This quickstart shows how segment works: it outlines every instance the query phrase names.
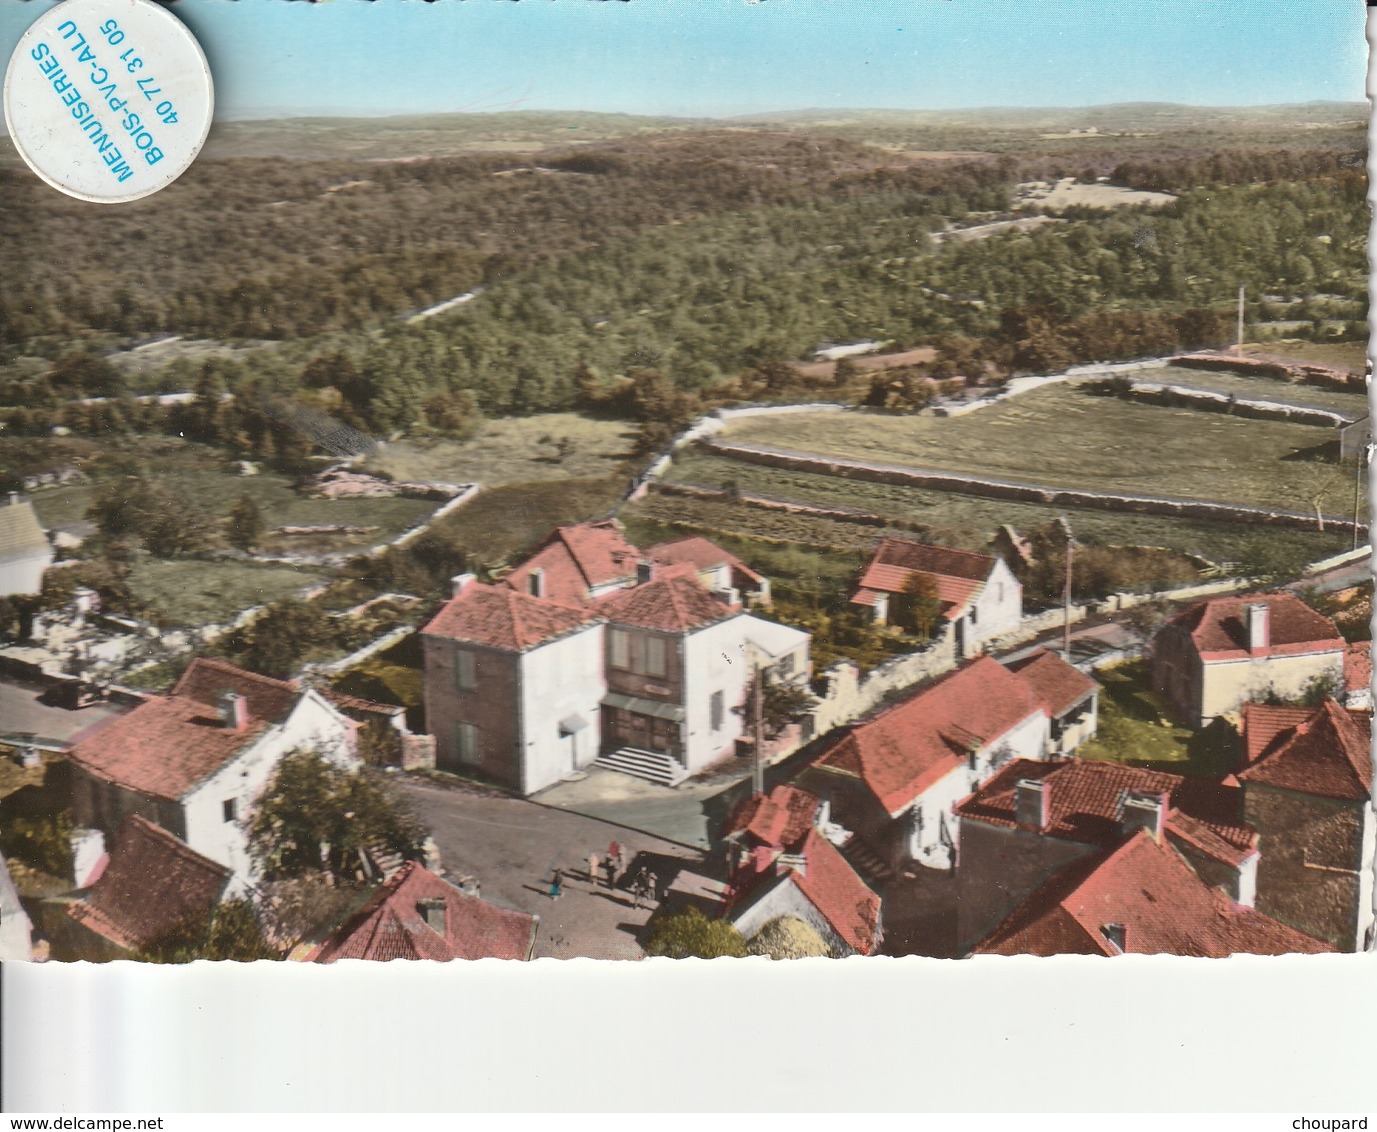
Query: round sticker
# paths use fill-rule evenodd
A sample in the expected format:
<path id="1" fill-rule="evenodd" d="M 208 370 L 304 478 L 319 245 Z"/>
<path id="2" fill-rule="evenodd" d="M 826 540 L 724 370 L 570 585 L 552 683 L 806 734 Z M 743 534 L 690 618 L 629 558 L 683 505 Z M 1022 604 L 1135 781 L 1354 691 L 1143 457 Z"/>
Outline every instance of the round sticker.
<path id="1" fill-rule="evenodd" d="M 205 56 L 193 35 L 174 15 L 149 0 L 65 0 L 41 16 L 23 35 L 10 61 L 4 83 L 4 114 L 10 137 L 27 165 L 48 184 L 76 198 L 99 203 L 120 203 L 140 199 L 166 186 L 188 167 L 202 147 L 211 123 L 213 100 L 212 82 Z"/>

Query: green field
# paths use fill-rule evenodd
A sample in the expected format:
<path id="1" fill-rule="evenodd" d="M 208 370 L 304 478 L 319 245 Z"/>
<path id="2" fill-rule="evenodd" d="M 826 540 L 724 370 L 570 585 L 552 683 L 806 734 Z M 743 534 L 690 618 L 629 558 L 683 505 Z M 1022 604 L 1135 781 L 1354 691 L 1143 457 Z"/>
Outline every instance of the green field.
<path id="1" fill-rule="evenodd" d="M 139 437 L 102 443 L 100 455 L 81 463 L 91 477 L 91 484 L 38 490 L 33 497 L 36 513 L 45 525 L 85 519 L 87 509 L 101 484 L 125 471 L 137 471 L 181 492 L 195 505 L 215 517 L 224 517 L 243 493 L 254 499 L 262 513 L 265 530 L 281 525 L 315 525 L 334 524 L 377 528 L 366 535 L 330 536 L 328 546 L 306 545 L 301 539 L 265 540 L 265 549 L 330 550 L 380 543 L 419 523 L 440 506 L 440 501 L 406 498 L 335 500 L 309 498 L 295 490 L 295 478 L 265 469 L 252 476 L 239 476 L 236 463 L 221 451 L 203 445 L 162 437 Z"/>
<path id="2" fill-rule="evenodd" d="M 1360 392 L 1350 392 L 1226 371 L 1213 371 L 1176 366 L 1164 366 L 1153 370 L 1135 371 L 1130 375 L 1134 381 L 1159 382 L 1208 391 L 1235 395 L 1239 398 L 1274 402 L 1302 407 L 1332 410 L 1355 420 L 1368 413 L 1366 396 Z"/>
<path id="3" fill-rule="evenodd" d="M 792 502 L 855 510 L 924 524 L 929 532 L 898 532 L 910 537 L 928 537 L 943 544 L 981 551 L 1001 523 L 1023 530 L 1067 516 L 1078 539 L 1089 543 L 1166 547 L 1219 563 L 1252 559 L 1262 541 L 1275 553 L 1313 561 L 1349 548 L 1351 537 L 1283 528 L 1258 529 L 1245 523 L 1209 523 L 1133 513 L 1060 508 L 849 479 L 743 463 L 697 451 L 676 458 L 667 481 L 717 489 L 732 482 L 743 493 Z M 652 496 L 647 506 L 662 514 L 711 515 L 709 522 L 729 524 L 726 529 L 782 531 L 802 536 L 800 541 L 844 546 L 871 545 L 881 534 L 878 528 L 768 512 L 730 502 Z"/>
<path id="4" fill-rule="evenodd" d="M 914 466 L 1068 488 L 1138 493 L 1292 509 L 1312 509 L 1314 496 L 1323 487 L 1323 509 L 1341 516 L 1350 505 L 1352 486 L 1337 467 L 1298 457 L 1335 440 L 1334 430 L 1282 422 L 1262 421 L 1093 396 L 1078 387 L 1063 384 L 1045 387 L 960 417 L 807 414 L 751 417 L 735 420 L 725 430 L 726 441 L 764 445 L 899 466 Z"/>
<path id="5" fill-rule="evenodd" d="M 1245 353 L 1267 355 L 1324 365 L 1330 365 L 1362 372 L 1365 368 L 1367 359 L 1365 342 L 1313 342 L 1289 339 L 1243 346 Z"/>
<path id="6" fill-rule="evenodd" d="M 485 424 L 480 434 L 471 440 L 401 441 L 383 446 L 367 465 L 400 480 L 424 480 L 448 482 L 479 482 L 487 486 L 555 480 L 606 477 L 630 456 L 635 428 L 624 421 L 598 420 L 570 412 L 493 420 Z M 556 444 L 563 439 L 568 443 L 567 455 L 561 456 Z"/>
<path id="7" fill-rule="evenodd" d="M 324 580 L 324 573 L 276 565 L 194 560 L 162 561 L 141 556 L 131 567 L 129 584 L 136 596 L 148 605 L 148 618 L 160 624 L 194 627 L 227 622 L 244 609 L 294 595 L 306 588 Z"/>

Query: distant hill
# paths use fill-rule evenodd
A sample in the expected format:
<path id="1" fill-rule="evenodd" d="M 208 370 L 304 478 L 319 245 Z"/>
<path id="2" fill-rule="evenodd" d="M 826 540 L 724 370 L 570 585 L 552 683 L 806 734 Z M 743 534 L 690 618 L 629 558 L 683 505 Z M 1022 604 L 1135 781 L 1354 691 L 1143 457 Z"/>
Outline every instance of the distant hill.
<path id="1" fill-rule="evenodd" d="M 311 117 L 216 123 L 205 151 L 210 157 L 279 156 L 306 159 L 351 159 L 398 160 L 487 152 L 526 152 L 659 135 L 729 129 L 820 133 L 902 149 L 1004 152 L 1029 148 L 1076 149 L 1102 146 L 1112 138 L 1163 138 L 1174 146 L 1360 144 L 1369 109 L 1365 103 L 1318 102 L 1302 104 L 1253 107 L 1203 107 L 1164 103 L 1131 103 L 1083 108 L 983 108 L 956 110 L 812 109 L 720 119 L 567 112 L 521 111 L 481 114 L 460 113 L 378 118 Z"/>
<path id="2" fill-rule="evenodd" d="M 364 158 L 396 160 L 417 157 L 439 157 L 478 152 L 514 152 L 566 146 L 715 125 L 711 121 L 610 114 L 515 111 L 489 114 L 460 113 L 374 118 L 311 117 L 215 123 L 205 151 L 211 157 L 274 156 L 314 159 Z"/>

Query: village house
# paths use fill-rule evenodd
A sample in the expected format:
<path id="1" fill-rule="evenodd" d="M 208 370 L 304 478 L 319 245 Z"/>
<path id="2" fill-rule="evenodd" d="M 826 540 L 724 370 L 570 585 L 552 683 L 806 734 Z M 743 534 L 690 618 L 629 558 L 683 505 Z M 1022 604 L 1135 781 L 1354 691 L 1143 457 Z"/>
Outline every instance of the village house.
<path id="1" fill-rule="evenodd" d="M 1242 728 L 1248 764 L 1240 773 L 1245 818 L 1259 832 L 1261 857 L 1257 881 L 1257 907 L 1272 916 L 1349 952 L 1371 947 L 1374 933 L 1374 814 L 1372 798 L 1371 713 L 1346 708 L 1329 698 L 1316 709 L 1247 704 L 1242 711 Z"/>
<path id="2" fill-rule="evenodd" d="M 1013 759 L 1045 760 L 1051 753 L 1068 751 L 1094 733 L 1095 683 L 1049 652 L 1029 669 L 1017 672 L 984 655 L 923 686 L 901 702 L 841 731 L 798 777 L 799 785 L 816 793 L 827 803 L 829 818 L 855 834 L 860 844 L 847 852 L 873 854 L 882 869 L 897 870 L 910 861 L 934 868 L 951 868 L 958 835 L 952 814 L 955 804 Z"/>
<path id="3" fill-rule="evenodd" d="M 249 854 L 246 829 L 255 804 L 284 756 L 299 750 L 312 750 L 340 766 L 356 767 L 355 724 L 317 692 L 251 672 L 220 660 L 194 659 L 168 695 L 151 697 L 129 714 L 110 717 L 77 736 L 68 757 L 71 762 L 74 821 L 98 843 L 115 835 L 130 815 L 139 815 L 184 842 L 191 850 L 231 870 L 236 891 L 253 880 L 254 867 Z"/>
<path id="4" fill-rule="evenodd" d="M 82 899 L 68 906 L 68 916 L 90 934 L 75 946 L 81 957 L 95 960 L 128 958 L 175 933 L 201 928 L 224 897 L 233 877 L 230 869 L 197 853 L 168 831 L 136 814 L 128 817 L 115 836 L 107 865 Z"/>
<path id="5" fill-rule="evenodd" d="M 756 795 L 737 805 L 727 817 L 720 834 L 729 854 L 729 895 L 723 915 L 748 939 L 778 917 L 796 917 L 817 931 L 835 957 L 875 953 L 882 939 L 881 898 L 870 889 L 818 826 L 824 818 L 822 804 L 817 796 L 791 785 L 779 785 L 767 795 Z"/>
<path id="6" fill-rule="evenodd" d="M 639 550 L 627 541 L 615 520 L 609 519 L 557 527 L 531 555 L 507 574 L 503 581 L 510 588 L 530 596 L 571 604 L 586 602 L 635 583 L 637 565 L 644 557 Z"/>
<path id="7" fill-rule="evenodd" d="M 1243 822 L 1241 792 L 1234 781 L 1216 782 L 1105 762 L 1073 759 L 1012 762 L 955 808 L 959 839 L 957 873 L 958 938 L 964 951 L 999 925 L 1013 910 L 1062 869 L 1091 857 L 1101 857 L 1144 828 L 1176 849 L 1209 886 L 1221 887 L 1240 906 L 1253 906 L 1259 859 L 1257 834 Z"/>
<path id="8" fill-rule="evenodd" d="M 969 656 L 980 650 L 981 644 L 1017 628 L 1022 616 L 1022 586 L 1002 558 L 896 538 L 885 538 L 879 542 L 850 602 L 871 609 L 877 624 L 896 623 L 906 592 L 918 574 L 931 577 L 939 605 L 937 613 L 938 624 L 952 626 L 959 656 Z"/>
<path id="9" fill-rule="evenodd" d="M 507 586 L 481 584 L 470 574 L 454 578 L 451 599 L 422 631 L 424 658 L 424 693 L 427 727 L 436 740 L 436 766 L 443 771 L 484 776 L 523 794 L 533 794 L 590 765 L 600 754 L 599 714 L 605 693 L 603 624 L 585 606 L 532 596 Z"/>
<path id="10" fill-rule="evenodd" d="M 55 552 L 38 520 L 30 501 L 21 499 L 17 493 L 10 492 L 6 503 L 0 505 L 0 597 L 39 594 L 42 589 L 44 573 L 54 560 Z"/>
<path id="11" fill-rule="evenodd" d="M 33 956 L 32 924 L 21 903 L 4 855 L 0 853 L 0 963 L 12 961 L 29 961 Z"/>
<path id="12" fill-rule="evenodd" d="M 1151 686 L 1167 699 L 1180 719 L 1190 727 L 1206 727 L 1213 719 L 1237 711 L 1246 701 L 1267 699 L 1298 700 L 1317 691 L 1339 692 L 1344 688 L 1346 643 L 1332 621 L 1287 591 L 1217 598 L 1197 603 L 1173 617 L 1159 630 L 1151 643 Z"/>
<path id="13" fill-rule="evenodd" d="M 699 582 L 711 593 L 724 595 L 730 604 L 744 603 L 753 606 L 768 606 L 770 602 L 770 584 L 768 579 L 757 573 L 736 557 L 706 538 L 696 536 L 650 546 L 645 552 L 645 557 L 657 565 L 672 567 L 688 565 L 696 571 Z"/>
<path id="14" fill-rule="evenodd" d="M 345 959 L 388 961 L 392 959 L 446 961 L 491 958 L 525 961 L 533 957 L 540 917 L 498 906 L 452 884 L 415 862 L 407 862 L 369 898 L 361 909 L 302 956 L 306 962 L 331 963 Z"/>
<path id="15" fill-rule="evenodd" d="M 1330 952 L 1332 946 L 1239 903 L 1201 878 L 1176 848 L 1144 827 L 1111 852 L 1073 863 L 1041 886 L 973 950 L 976 955 L 1083 955 L 1158 954 L 1218 958 L 1240 953 L 1273 955 Z"/>
<path id="16" fill-rule="evenodd" d="M 500 585 L 483 585 L 467 574 L 454 579 L 451 598 L 424 630 L 426 715 L 440 769 L 479 774 L 528 795 L 578 773 L 593 762 L 671 786 L 732 754 L 748 728 L 740 709 L 758 669 L 770 679 L 804 683 L 809 677 L 809 634 L 749 614 L 740 606 L 737 590 L 708 592 L 692 562 L 663 566 L 641 556 L 626 560 L 619 530 L 605 523 L 562 529 Z M 538 560 L 546 563 L 538 575 L 528 567 Z"/>

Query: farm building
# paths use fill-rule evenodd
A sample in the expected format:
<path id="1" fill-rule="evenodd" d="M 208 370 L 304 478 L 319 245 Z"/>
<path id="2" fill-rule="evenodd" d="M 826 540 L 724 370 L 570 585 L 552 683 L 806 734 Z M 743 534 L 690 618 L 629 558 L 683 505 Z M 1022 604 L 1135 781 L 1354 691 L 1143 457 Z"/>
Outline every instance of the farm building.
<path id="1" fill-rule="evenodd" d="M 998 557 L 895 538 L 885 538 L 877 545 L 851 603 L 872 609 L 877 623 L 899 622 L 902 617 L 900 606 L 922 575 L 930 579 L 939 605 L 937 615 L 939 621 L 954 626 L 959 655 L 968 656 L 979 650 L 981 643 L 1015 629 L 1022 617 L 1022 586 L 1004 561 Z"/>
<path id="2" fill-rule="evenodd" d="M 1333 622 L 1287 591 L 1212 599 L 1195 604 L 1171 619 L 1153 638 L 1151 653 L 1152 687 L 1167 698 L 1182 721 L 1192 727 L 1203 727 L 1221 715 L 1237 711 L 1245 702 L 1273 697 L 1288 700 L 1300 699 L 1320 687 L 1343 689 L 1347 646 Z"/>

